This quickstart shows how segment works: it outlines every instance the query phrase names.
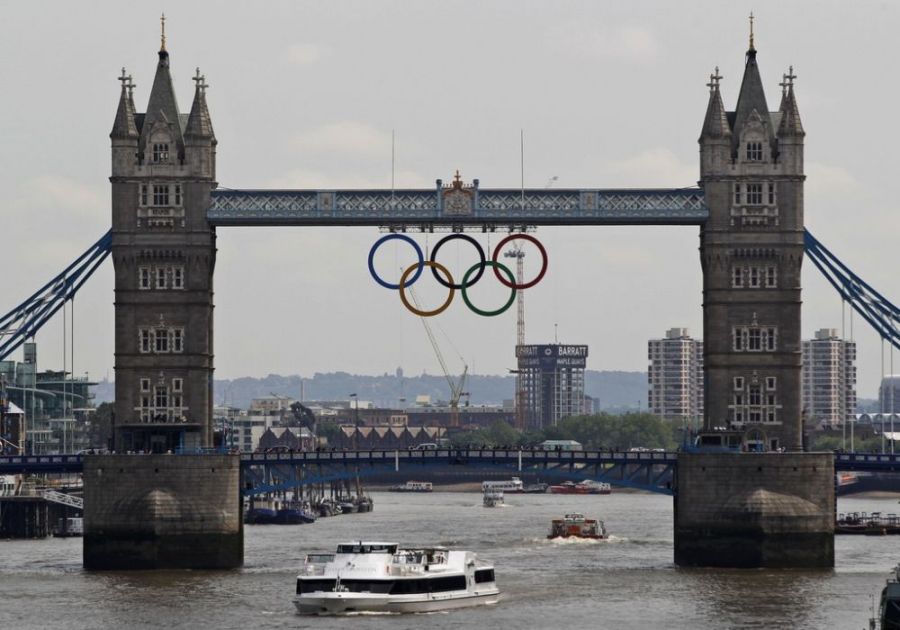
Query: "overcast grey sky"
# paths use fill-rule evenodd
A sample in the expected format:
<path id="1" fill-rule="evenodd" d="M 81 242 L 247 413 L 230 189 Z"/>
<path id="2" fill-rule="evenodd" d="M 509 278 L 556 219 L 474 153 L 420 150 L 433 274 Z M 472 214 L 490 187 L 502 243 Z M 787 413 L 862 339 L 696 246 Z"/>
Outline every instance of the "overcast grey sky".
<path id="1" fill-rule="evenodd" d="M 781 76 L 792 63 L 806 137 L 806 224 L 859 275 L 898 302 L 898 191 L 896 42 L 900 4 L 884 2 L 732 2 L 400 1 L 224 3 L 0 2 L 0 57 L 2 61 L 0 208 L 4 271 L 0 312 L 6 312 L 76 257 L 109 228 L 109 141 L 123 65 L 135 77 L 137 110 L 144 111 L 156 64 L 160 11 L 167 11 L 168 46 L 180 108 L 189 111 L 195 66 L 207 76 L 209 105 L 218 141 L 218 180 L 225 187 L 389 187 L 391 134 L 397 134 L 397 187 L 430 187 L 459 168 L 464 179 L 479 178 L 483 187 L 519 186 L 519 129 L 525 129 L 525 185 L 542 188 L 555 175 L 557 187 L 678 187 L 694 185 L 698 176 L 697 147 L 711 70 L 719 65 L 726 108 L 734 108 L 747 46 L 747 13 L 756 12 L 756 42 L 770 109 L 777 109 Z M 369 247 L 379 235 L 376 229 L 219 228 L 216 280 L 216 364 L 218 377 L 325 371 L 440 373 L 419 319 L 404 311 L 396 295 L 374 284 L 365 267 Z M 533 343 L 552 341 L 557 323 L 560 342 L 590 344 L 590 369 L 646 370 L 646 341 L 677 325 L 701 335 L 701 284 L 697 227 L 539 229 L 551 262 L 545 281 L 526 293 L 527 339 Z M 76 298 L 76 370 L 99 378 L 113 371 L 113 267 L 109 260 Z M 473 316 L 458 298 L 439 324 L 476 373 L 500 373 L 513 364 L 515 309 L 491 320 Z M 841 302 L 809 262 L 804 268 L 804 333 L 841 325 Z M 880 341 L 856 318 L 861 396 L 873 397 L 880 370 Z M 41 368 L 61 365 L 61 320 L 39 334 Z M 387 275 L 406 258 L 403 247 L 387 248 L 378 266 Z M 471 252 L 454 246 L 445 253 L 455 273 L 467 266 Z M 495 284 L 474 294 L 482 305 L 499 304 L 504 295 Z M 446 339 L 445 350 L 452 371 L 462 364 Z M 422 300 L 439 299 L 438 291 L 422 288 Z"/>

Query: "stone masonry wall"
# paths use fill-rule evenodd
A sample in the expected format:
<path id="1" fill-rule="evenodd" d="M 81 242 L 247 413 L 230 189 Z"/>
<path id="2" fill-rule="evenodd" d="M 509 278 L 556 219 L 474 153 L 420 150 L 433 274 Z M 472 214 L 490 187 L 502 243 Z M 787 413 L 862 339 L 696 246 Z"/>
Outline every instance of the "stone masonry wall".
<path id="1" fill-rule="evenodd" d="M 88 569 L 147 569 L 180 568 L 205 569 L 239 567 L 243 561 L 243 531 L 241 513 L 239 457 L 227 455 L 100 455 L 84 457 L 84 566 Z"/>
<path id="2" fill-rule="evenodd" d="M 776 453 L 680 453 L 678 463 L 675 504 L 675 563 L 684 566 L 771 567 L 832 567 L 834 563 L 834 545 L 833 538 L 835 509 L 833 454 L 824 453 L 782 454 Z"/>

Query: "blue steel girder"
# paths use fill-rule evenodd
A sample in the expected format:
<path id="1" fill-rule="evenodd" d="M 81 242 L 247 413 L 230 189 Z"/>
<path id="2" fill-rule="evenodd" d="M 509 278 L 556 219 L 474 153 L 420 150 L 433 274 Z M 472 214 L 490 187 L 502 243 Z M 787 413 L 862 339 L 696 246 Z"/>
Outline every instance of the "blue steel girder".
<path id="1" fill-rule="evenodd" d="M 111 229 L 64 270 L 22 303 L 0 318 L 0 360 L 3 360 L 35 334 L 67 301 L 71 300 L 81 287 L 107 257 L 111 251 L 112 235 Z"/>
<path id="2" fill-rule="evenodd" d="M 591 479 L 608 482 L 613 485 L 667 494 L 672 494 L 672 475 L 676 458 L 676 453 L 609 453 L 592 451 L 556 452 L 478 449 L 443 449 L 431 451 L 342 451 L 316 453 L 246 454 L 241 456 L 242 468 L 256 472 L 249 488 L 246 476 L 242 486 L 244 495 L 280 491 L 307 485 L 356 478 L 364 478 L 390 471 L 396 466 L 405 471 L 411 466 L 442 467 L 451 473 L 458 466 L 479 469 L 501 469 L 511 473 L 528 472 L 561 480 Z M 289 462 L 292 467 L 306 466 L 314 468 L 315 472 L 298 477 L 290 474 L 276 474 Z M 260 474 L 259 468 L 266 468 L 265 474 Z"/>
<path id="3" fill-rule="evenodd" d="M 835 453 L 835 472 L 854 471 L 887 472 L 900 472 L 900 453 Z"/>
<path id="4" fill-rule="evenodd" d="M 876 331 L 885 340 L 892 344 L 895 348 L 900 349 L 900 309 L 859 277 L 818 241 L 810 232 L 805 231 L 805 248 L 807 256 L 826 278 L 844 300 L 848 302 Z"/>
<path id="5" fill-rule="evenodd" d="M 643 467 L 649 470 L 651 485 L 664 485 L 677 466 L 677 453 L 615 453 L 588 451 L 561 453 L 523 450 L 521 470 L 518 466 L 518 451 L 499 451 L 488 449 L 427 451 L 371 451 L 299 452 L 288 454 L 264 454 L 246 453 L 239 456 L 244 481 L 264 483 L 265 479 L 260 470 L 263 466 L 274 466 L 276 470 L 285 470 L 287 466 L 318 466 L 323 470 L 335 467 L 341 471 L 306 476 L 302 483 L 321 483 L 332 478 L 354 478 L 358 465 L 360 477 L 392 469 L 397 461 L 402 471 L 412 465 L 445 466 L 448 471 L 464 467 L 501 469 L 514 473 L 519 470 L 560 478 L 575 476 L 624 485 L 638 486 L 626 482 L 634 476 L 634 469 Z M 36 474 L 56 472 L 82 472 L 84 456 L 76 454 L 25 456 L 0 455 L 0 474 Z M 834 458 L 836 471 L 900 471 L 900 453 L 835 453 Z M 197 455 L 185 454 L 168 457 L 193 457 Z"/>
<path id="6" fill-rule="evenodd" d="M 273 481 L 248 485 L 245 478 L 242 488 L 242 496 L 249 496 L 284 491 L 311 485 L 369 477 L 384 472 L 387 462 L 378 465 L 360 466 L 351 467 L 347 466 L 335 468 L 325 467 L 325 471 L 320 470 L 317 474 L 305 475 L 301 477 L 295 477 L 283 479 L 277 482 Z M 242 473 L 247 474 L 250 470 L 243 468 Z"/>
<path id="7" fill-rule="evenodd" d="M 668 189 L 524 189 L 479 189 L 477 179 L 472 187 L 443 187 L 439 179 L 435 189 L 392 190 L 244 190 L 218 189 L 212 192 L 212 202 L 206 217 L 213 225 L 385 226 L 400 230 L 441 226 L 479 225 L 485 227 L 514 227 L 544 225 L 605 225 L 647 224 L 700 225 L 709 217 L 703 192 L 700 188 Z"/>

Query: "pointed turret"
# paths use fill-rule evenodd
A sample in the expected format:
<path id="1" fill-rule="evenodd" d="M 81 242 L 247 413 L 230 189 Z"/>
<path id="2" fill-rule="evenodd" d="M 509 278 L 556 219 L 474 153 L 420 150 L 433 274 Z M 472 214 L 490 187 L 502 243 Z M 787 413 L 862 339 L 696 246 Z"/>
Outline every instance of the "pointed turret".
<path id="1" fill-rule="evenodd" d="M 185 139 L 189 144 L 191 139 L 210 139 L 215 143 L 215 136 L 207 106 L 205 95 L 206 89 L 208 86 L 205 82 L 205 76 L 201 76 L 198 67 L 194 79 L 196 85 L 194 98 L 184 134 Z"/>
<path id="2" fill-rule="evenodd" d="M 208 86 L 198 68 L 193 79 L 196 84 L 194 99 L 184 132 L 184 139 L 186 148 L 184 161 L 190 165 L 194 175 L 211 179 L 215 178 L 215 149 L 217 143 L 214 132 L 206 101 L 206 90 Z"/>
<path id="3" fill-rule="evenodd" d="M 707 85 L 710 91 L 708 105 L 699 141 L 700 145 L 701 169 L 701 176 L 705 176 L 723 172 L 729 167 L 731 160 L 731 141 L 732 133 L 722 99 L 719 86 L 722 77 L 717 66 L 714 74 L 710 74 L 710 81 Z"/>
<path id="4" fill-rule="evenodd" d="M 714 74 L 710 76 L 710 83 L 706 85 L 710 88 L 710 95 L 707 109 L 701 134 L 701 139 L 712 138 L 722 138 L 731 136 L 731 130 L 729 126 L 719 87 L 719 83 L 722 78 L 718 71 L 718 66 Z"/>
<path id="5" fill-rule="evenodd" d="M 790 67 L 788 74 L 785 74 L 782 82 L 783 94 L 779 115 L 780 119 L 777 131 L 779 146 L 779 159 L 786 173 L 800 174 L 804 173 L 804 161 L 803 148 L 805 132 L 803 128 L 795 95 L 793 82 L 796 77 L 793 73 L 793 67 Z"/>
<path id="6" fill-rule="evenodd" d="M 172 154 L 176 154 L 180 161 L 184 156 L 184 143 L 179 115 L 179 111 L 169 70 L 169 55 L 165 46 L 165 33 L 163 25 L 163 31 L 157 69 L 141 131 L 139 146 L 139 151 L 146 156 L 148 143 L 152 145 L 151 138 L 165 140 L 174 144 L 169 150 Z"/>
<path id="7" fill-rule="evenodd" d="M 799 111 L 793 89 L 793 81 L 796 77 L 793 73 L 793 67 L 791 66 L 787 75 L 784 75 L 784 81 L 783 85 L 784 89 L 780 111 L 781 117 L 777 135 L 781 138 L 792 136 L 806 136 L 800 118 Z"/>
<path id="8" fill-rule="evenodd" d="M 116 139 L 137 139 L 139 136 L 135 120 L 135 112 L 131 95 L 134 85 L 131 81 L 131 76 L 126 76 L 125 68 L 122 68 L 122 74 L 119 79 L 122 83 L 120 99 L 110 137 Z"/>

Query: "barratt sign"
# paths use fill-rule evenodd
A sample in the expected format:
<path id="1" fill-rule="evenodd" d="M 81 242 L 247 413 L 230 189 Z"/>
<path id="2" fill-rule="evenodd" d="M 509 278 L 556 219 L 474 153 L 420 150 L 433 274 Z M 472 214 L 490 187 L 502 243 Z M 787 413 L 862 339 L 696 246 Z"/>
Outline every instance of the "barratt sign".
<path id="1" fill-rule="evenodd" d="M 516 351 L 519 369 L 532 369 L 539 368 L 545 370 L 552 370 L 558 368 L 585 368 L 588 349 L 588 345 L 562 345 L 553 344 L 549 345 L 527 345 L 517 347 Z"/>

